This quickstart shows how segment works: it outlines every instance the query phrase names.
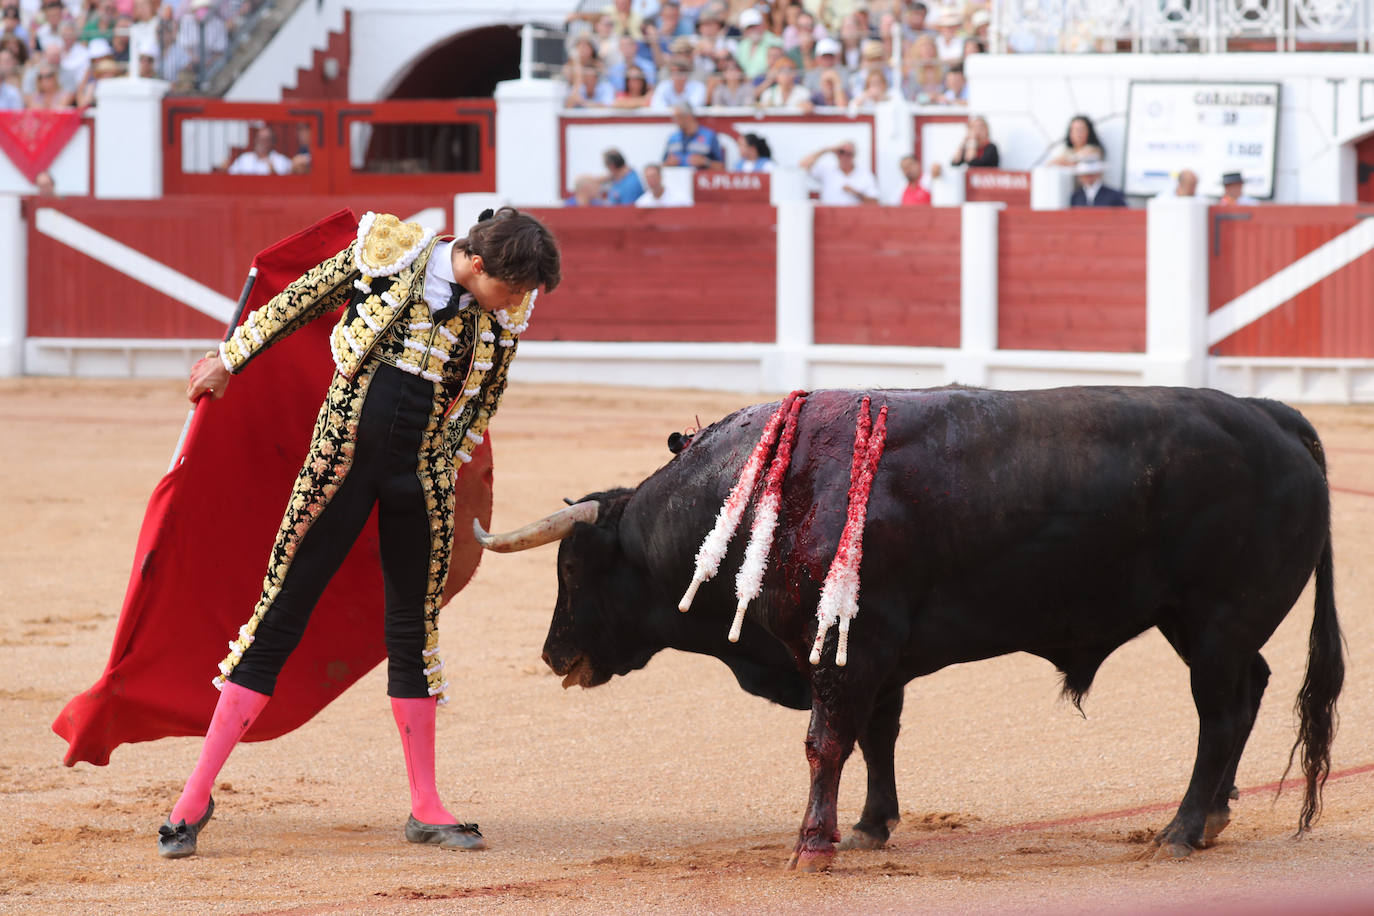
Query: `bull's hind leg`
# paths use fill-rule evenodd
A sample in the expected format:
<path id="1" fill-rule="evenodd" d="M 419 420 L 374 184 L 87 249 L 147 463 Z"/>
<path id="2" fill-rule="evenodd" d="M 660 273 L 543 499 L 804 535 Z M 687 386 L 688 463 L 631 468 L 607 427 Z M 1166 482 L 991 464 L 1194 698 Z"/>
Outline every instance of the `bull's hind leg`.
<path id="1" fill-rule="evenodd" d="M 1230 800 L 1239 797 L 1235 782 L 1238 766 L 1259 710 L 1263 694 L 1270 676 L 1270 668 L 1260 654 L 1256 653 L 1252 659 L 1248 673 L 1242 680 L 1241 689 L 1245 703 L 1244 710 L 1246 714 L 1230 760 L 1206 818 L 1202 846 L 1209 847 L 1230 822 Z"/>
<path id="2" fill-rule="evenodd" d="M 900 717 L 904 700 L 904 688 L 900 687 L 878 699 L 866 727 L 859 733 L 858 742 L 864 757 L 867 771 L 867 795 L 861 818 L 853 826 L 853 832 L 841 845 L 840 849 L 878 849 L 885 845 L 900 818 L 895 780 L 895 745 L 900 729 Z"/>
<path id="3" fill-rule="evenodd" d="M 1175 817 L 1156 838 L 1156 843 L 1172 856 L 1183 857 L 1205 845 L 1208 817 L 1215 811 L 1218 798 L 1228 798 L 1234 773 L 1234 761 L 1254 720 L 1254 707 L 1249 700 L 1253 653 L 1228 646 L 1224 636 L 1211 634 L 1200 637 L 1189 649 L 1192 692 L 1199 716 L 1197 755 L 1189 785 Z"/>
<path id="4" fill-rule="evenodd" d="M 837 822 L 837 799 L 839 782 L 844 763 L 852 752 L 855 741 L 854 717 L 827 710 L 818 694 L 815 700 L 805 745 L 811 772 L 811 783 L 807 809 L 794 851 L 786 868 L 810 872 L 826 870 L 833 860 L 840 837 Z"/>

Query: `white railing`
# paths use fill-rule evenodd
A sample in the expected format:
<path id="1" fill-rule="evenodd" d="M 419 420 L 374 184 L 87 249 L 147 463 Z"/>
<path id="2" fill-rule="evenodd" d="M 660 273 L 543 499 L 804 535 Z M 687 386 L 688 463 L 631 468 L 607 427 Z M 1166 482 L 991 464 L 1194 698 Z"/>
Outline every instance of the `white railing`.
<path id="1" fill-rule="evenodd" d="M 990 50 L 1021 52 L 1223 52 L 1229 50 L 1341 50 L 1364 53 L 1374 48 L 1374 0 L 993 0 Z"/>

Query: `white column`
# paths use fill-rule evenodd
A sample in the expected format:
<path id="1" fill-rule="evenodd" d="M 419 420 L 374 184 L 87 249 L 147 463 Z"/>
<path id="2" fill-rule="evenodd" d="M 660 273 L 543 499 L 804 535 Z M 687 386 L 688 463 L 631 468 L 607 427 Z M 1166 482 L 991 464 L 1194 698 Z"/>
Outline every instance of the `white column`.
<path id="1" fill-rule="evenodd" d="M 27 288 L 26 278 L 27 256 L 27 224 L 22 215 L 19 196 L 0 195 L 0 377 L 23 375 L 23 355 L 26 332 Z"/>
<path id="2" fill-rule="evenodd" d="M 1207 383 L 1208 247 L 1208 201 L 1204 198 L 1180 198 L 1162 193 L 1149 201 L 1147 208 L 1147 326 L 1145 383 L 1150 384 L 1198 387 Z"/>
<path id="3" fill-rule="evenodd" d="M 665 189 L 665 193 L 670 193 L 674 196 L 690 201 L 695 202 L 695 179 L 697 171 L 693 166 L 661 166 L 661 176 Z"/>
<path id="4" fill-rule="evenodd" d="M 880 202 L 884 204 L 899 204 L 907 180 L 900 169 L 900 161 L 904 156 L 911 155 L 915 141 L 914 121 L 908 103 L 901 98 L 900 93 L 893 92 L 889 101 L 877 104 L 874 114 L 876 145 L 875 153 L 876 175 L 880 190 Z"/>
<path id="5" fill-rule="evenodd" d="M 931 179 L 930 190 L 932 197 L 932 205 L 942 207 L 962 206 L 966 199 L 966 167 L 946 165 L 942 167 L 940 177 Z"/>
<path id="6" fill-rule="evenodd" d="M 162 100 L 171 85 L 163 80 L 117 78 L 100 80 L 96 87 L 94 195 L 99 198 L 150 199 L 162 196 L 163 148 Z"/>
<path id="7" fill-rule="evenodd" d="M 1000 202 L 964 203 L 961 209 L 961 254 L 960 261 L 961 297 L 960 352 L 950 360 L 947 368 L 952 381 L 973 385 L 985 385 L 987 378 L 987 365 L 998 345 L 998 243 L 999 211 L 1005 206 Z"/>
<path id="8" fill-rule="evenodd" d="M 520 206 L 557 206 L 560 202 L 559 154 L 561 147 L 558 113 L 561 109 L 564 90 L 559 83 L 551 80 L 522 79 L 502 82 L 497 85 L 494 95 L 496 106 L 496 193 L 502 200 Z"/>
<path id="9" fill-rule="evenodd" d="M 1074 177 L 1071 170 L 1060 166 L 1040 166 L 1031 170 L 1031 198 L 1030 205 L 1032 210 L 1058 210 L 1067 209 L 1069 199 L 1073 191 Z"/>
<path id="10" fill-rule="evenodd" d="M 766 390 L 779 391 L 807 387 L 809 378 L 807 358 L 814 336 L 814 207 L 809 200 L 780 202 L 776 208 L 776 262 L 775 345 L 773 354 L 763 361 L 761 387 Z"/>
<path id="11" fill-rule="evenodd" d="M 505 204 L 499 194 L 482 192 L 454 194 L 453 211 L 453 234 L 459 238 L 464 237 L 469 229 L 476 223 L 479 215 L 485 209 L 495 209 Z"/>
<path id="12" fill-rule="evenodd" d="M 806 201 L 810 199 L 808 173 L 798 167 L 777 167 L 769 174 L 770 184 L 770 203 L 776 206 L 785 201 Z"/>

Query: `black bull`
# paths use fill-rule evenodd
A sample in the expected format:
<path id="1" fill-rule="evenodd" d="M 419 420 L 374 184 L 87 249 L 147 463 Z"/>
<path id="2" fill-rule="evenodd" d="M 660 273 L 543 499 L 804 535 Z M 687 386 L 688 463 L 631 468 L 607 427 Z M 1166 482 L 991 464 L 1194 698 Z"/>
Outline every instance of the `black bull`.
<path id="1" fill-rule="evenodd" d="M 1195 766 L 1177 814 L 1156 839 L 1173 856 L 1206 846 L 1228 822 L 1236 771 L 1270 673 L 1259 652 L 1316 571 L 1316 602 L 1306 676 L 1297 704 L 1305 797 L 1298 828 L 1306 829 L 1319 810 L 1344 667 L 1333 595 L 1328 488 L 1317 433 L 1299 413 L 1281 404 L 1204 390 L 1087 388 L 1021 392 L 953 389 L 872 391 L 873 408 L 889 405 L 887 444 L 873 485 L 864 536 L 859 613 L 852 624 L 848 666 L 836 667 L 834 629 L 818 666 L 809 664 L 818 596 L 844 523 L 857 407 L 864 391 L 813 392 L 803 407 L 762 595 L 751 606 L 739 643 L 726 642 L 750 517 L 747 513 L 717 576 L 702 587 L 689 613 L 677 611 L 699 547 L 776 404 L 744 408 L 700 432 L 688 447 L 637 487 L 599 493 L 516 533 L 485 538 L 492 550 L 520 549 L 560 537 L 558 598 L 543 658 L 569 685 L 594 686 L 643 666 L 663 647 L 708 654 L 727 663 L 745 690 L 812 714 L 805 746 L 811 770 L 810 796 L 791 866 L 825 868 L 838 842 L 836 803 L 841 769 L 857 740 L 868 765 L 868 793 L 851 844 L 880 847 L 899 818 L 893 758 L 906 682 L 949 665 L 1023 651 L 1048 659 L 1062 672 L 1065 692 L 1078 703 L 1109 653 L 1155 626 L 1191 668 L 1191 687 L 1200 722 Z"/>

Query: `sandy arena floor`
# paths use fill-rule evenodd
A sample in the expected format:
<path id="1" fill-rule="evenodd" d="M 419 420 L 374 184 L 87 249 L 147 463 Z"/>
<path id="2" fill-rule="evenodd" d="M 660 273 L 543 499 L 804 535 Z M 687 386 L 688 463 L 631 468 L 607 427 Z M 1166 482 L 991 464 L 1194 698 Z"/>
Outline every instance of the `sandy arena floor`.
<path id="1" fill-rule="evenodd" d="M 1080 716 L 1058 696 L 1058 679 L 1048 662 L 1021 655 L 946 670 L 909 685 L 897 763 L 904 821 L 884 851 L 841 852 L 831 873 L 812 877 L 783 872 L 808 791 L 802 744 L 808 717 L 741 693 L 724 666 L 709 658 L 663 652 L 646 670 L 591 691 L 564 691 L 538 658 L 555 598 L 554 547 L 485 559 L 473 583 L 444 613 L 443 643 L 458 697 L 439 717 L 440 776 L 450 808 L 481 825 L 493 848 L 473 855 L 405 844 L 406 775 L 379 667 L 312 722 L 282 739 L 238 747 L 216 786 L 217 810 L 194 859 L 166 862 L 155 855 L 155 834 L 194 762 L 200 741 L 184 738 L 120 747 L 107 768 L 61 766 L 65 745 L 48 727 L 65 701 L 97 679 L 107 657 L 147 496 L 164 468 L 186 412 L 179 382 L 0 380 L 0 579 L 0 913 L 319 913 L 848 911 L 853 912 L 1374 912 L 1374 407 L 1307 409 L 1325 439 L 1333 483 L 1337 601 L 1351 653 L 1325 815 L 1308 838 L 1293 840 L 1300 794 L 1272 795 L 1293 737 L 1292 703 L 1301 679 L 1312 609 L 1310 588 L 1264 652 L 1275 672 L 1237 780 L 1246 790 L 1219 845 L 1182 862 L 1153 860 L 1149 834 L 1167 822 L 1188 780 L 1197 728 L 1184 667 L 1156 632 L 1135 640 L 1106 662 Z M 497 465 L 495 527 L 510 528 L 595 489 L 636 483 L 666 460 L 665 435 L 766 397 L 514 385 L 493 430 Z M 854 754 L 841 789 L 840 818 L 846 827 L 859 817 L 864 785 L 862 758 Z"/>

